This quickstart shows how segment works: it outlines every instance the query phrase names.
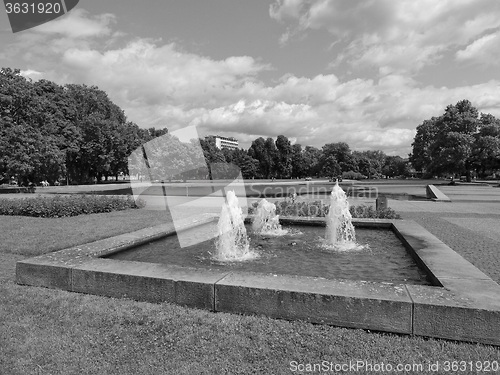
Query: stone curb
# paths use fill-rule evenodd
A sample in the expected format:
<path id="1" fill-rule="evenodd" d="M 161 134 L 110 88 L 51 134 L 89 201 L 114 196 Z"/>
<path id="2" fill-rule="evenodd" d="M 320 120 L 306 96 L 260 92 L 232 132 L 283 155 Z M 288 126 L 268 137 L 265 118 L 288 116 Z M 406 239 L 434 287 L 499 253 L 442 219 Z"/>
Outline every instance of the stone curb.
<path id="1" fill-rule="evenodd" d="M 400 238 L 410 254 L 428 273 L 435 286 L 384 283 L 240 272 L 228 272 L 150 263 L 123 261 L 101 258 L 111 253 L 136 246 L 154 239 L 176 233 L 171 225 L 162 225 L 20 261 L 16 265 L 16 280 L 18 284 L 46 287 L 119 298 L 123 297 L 152 302 L 169 302 L 191 307 L 233 313 L 266 315 L 274 318 L 295 319 L 338 326 L 500 345 L 500 286 L 419 225 L 411 221 L 399 220 L 359 219 L 354 221 L 356 226 L 389 228 Z M 324 224 L 323 218 L 281 218 L 282 222 L 316 225 Z M 197 226 L 214 220 L 214 215 L 196 217 L 196 223 L 186 220 L 185 226 Z"/>
<path id="2" fill-rule="evenodd" d="M 426 189 L 427 198 L 433 200 L 433 201 L 446 202 L 451 202 L 450 198 L 443 193 L 436 187 L 433 185 L 428 185 L 427 184 Z"/>

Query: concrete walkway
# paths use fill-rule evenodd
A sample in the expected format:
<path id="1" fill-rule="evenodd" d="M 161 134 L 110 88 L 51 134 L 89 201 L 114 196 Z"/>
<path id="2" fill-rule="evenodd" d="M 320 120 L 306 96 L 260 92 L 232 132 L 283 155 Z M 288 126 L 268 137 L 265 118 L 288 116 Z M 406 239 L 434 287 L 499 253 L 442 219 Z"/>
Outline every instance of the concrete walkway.
<path id="1" fill-rule="evenodd" d="M 498 283 L 500 283 L 500 188 L 489 186 L 461 185 L 463 186 L 437 186 L 440 190 L 450 198 L 452 202 L 410 201 L 389 200 L 388 205 L 401 215 L 403 219 L 411 219 L 417 222 L 468 260 Z"/>

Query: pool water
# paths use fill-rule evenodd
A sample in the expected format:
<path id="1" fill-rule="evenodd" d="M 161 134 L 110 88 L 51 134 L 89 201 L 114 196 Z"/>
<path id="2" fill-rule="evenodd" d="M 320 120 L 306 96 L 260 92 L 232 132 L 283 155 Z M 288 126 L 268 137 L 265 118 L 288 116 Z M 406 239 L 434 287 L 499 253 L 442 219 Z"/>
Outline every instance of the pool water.
<path id="1" fill-rule="evenodd" d="M 362 250 L 346 251 L 337 251 L 324 246 L 325 227 L 317 226 L 303 226 L 295 225 L 283 228 L 289 230 L 289 234 L 277 237 L 253 234 L 249 225 L 247 229 L 250 239 L 250 248 L 260 255 L 255 259 L 242 262 L 217 262 L 210 257 L 215 248 L 215 239 L 197 243 L 196 237 L 200 238 L 200 233 L 216 233 L 216 223 L 190 229 L 188 233 L 193 240 L 193 245 L 181 248 L 176 235 L 168 236 L 159 240 L 108 256 L 115 259 L 179 265 L 189 267 L 236 271 L 247 271 L 273 274 L 306 276 L 330 279 L 345 279 L 395 283 L 403 283 L 423 285 L 431 285 L 424 272 L 416 264 L 399 239 L 389 229 L 374 229 L 356 228 L 356 239 L 358 244 L 367 245 Z"/>

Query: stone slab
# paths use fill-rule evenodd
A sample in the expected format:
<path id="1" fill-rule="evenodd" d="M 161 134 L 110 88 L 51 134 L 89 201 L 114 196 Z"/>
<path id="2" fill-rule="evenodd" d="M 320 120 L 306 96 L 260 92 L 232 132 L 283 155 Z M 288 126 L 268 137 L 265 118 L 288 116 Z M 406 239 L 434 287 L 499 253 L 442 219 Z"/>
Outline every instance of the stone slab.
<path id="1" fill-rule="evenodd" d="M 447 196 L 436 187 L 433 185 L 427 185 L 426 188 L 426 192 L 427 198 L 433 200 L 433 201 L 446 202 L 451 202 L 450 198 Z"/>
<path id="2" fill-rule="evenodd" d="M 410 253 L 419 264 L 423 268 L 429 272 L 432 279 L 441 286 L 447 286 L 442 283 L 450 279 L 466 279 L 491 280 L 491 278 L 485 274 L 448 246 L 415 222 L 408 220 L 399 220 L 394 222 L 394 226 L 393 230 L 410 252 Z"/>
<path id="3" fill-rule="evenodd" d="M 119 298 L 130 298 L 141 301 L 154 302 L 168 302 L 195 308 L 214 310 L 214 283 L 226 276 L 227 272 L 216 271 L 142 262 L 120 261 L 108 259 L 95 259 L 83 265 L 76 267 L 72 270 L 72 291 Z"/>
<path id="4" fill-rule="evenodd" d="M 71 290 L 71 269 L 68 267 L 54 264 L 49 261 L 41 259 L 32 259 L 21 260 L 16 263 L 16 283 L 22 285 L 26 285 L 58 289 L 67 290 Z"/>
<path id="5" fill-rule="evenodd" d="M 389 228 L 400 238 L 417 262 L 430 272 L 436 287 L 344 280 L 331 280 L 293 276 L 280 276 L 241 272 L 235 273 L 140 262 L 118 261 L 99 257 L 168 235 L 173 231 L 173 226 L 158 226 L 19 261 L 16 266 L 16 279 L 19 284 L 48 287 L 113 297 L 124 297 L 153 302 L 169 302 L 217 311 L 251 314 L 264 314 L 276 318 L 295 319 L 341 326 L 500 345 L 500 286 L 423 228 L 412 221 L 373 219 L 359 219 L 354 221 L 356 227 L 370 227 Z M 324 225 L 324 218 L 284 218 L 292 223 L 316 225 Z M 180 228 L 199 225 L 215 219 L 200 214 L 196 219 L 176 224 Z"/>
<path id="6" fill-rule="evenodd" d="M 500 296 L 498 283 L 490 282 L 482 282 L 481 285 L 471 286 L 477 281 L 467 280 L 464 284 L 453 290 L 415 285 L 406 285 L 413 301 L 413 331 L 415 335 L 495 345 L 500 345 Z M 472 286 L 473 291 L 464 293 L 467 288 Z M 477 291 L 477 287 L 482 288 L 483 292 Z M 475 292 L 479 293 L 474 296 Z"/>
<path id="7" fill-rule="evenodd" d="M 268 275 L 253 273 L 232 273 L 215 283 L 215 311 L 246 314 L 257 314 L 292 320 L 298 319 L 315 323 L 329 324 L 346 327 L 412 334 L 412 304 L 404 285 L 398 285 L 346 280 L 330 280 L 318 278 L 299 277 L 279 275 Z"/>

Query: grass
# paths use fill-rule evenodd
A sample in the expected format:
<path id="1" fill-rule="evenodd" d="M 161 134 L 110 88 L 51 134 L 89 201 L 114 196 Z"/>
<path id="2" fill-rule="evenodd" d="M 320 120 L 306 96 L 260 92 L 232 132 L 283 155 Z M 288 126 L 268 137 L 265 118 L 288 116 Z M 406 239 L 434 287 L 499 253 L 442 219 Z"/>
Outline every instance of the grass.
<path id="1" fill-rule="evenodd" d="M 77 245 L 164 223 L 169 217 L 165 211 L 149 211 L 138 209 L 124 210 L 88 215 L 84 215 L 62 218 L 46 218 L 19 216 L 0 216 L 0 252 L 27 255 L 32 256 L 54 251 Z"/>
<path id="2" fill-rule="evenodd" d="M 430 363 L 449 361 L 500 361 L 500 349 L 489 346 L 371 332 L 271 319 L 266 317 L 244 316 L 190 309 L 169 304 L 152 304 L 123 299 L 108 298 L 34 287 L 21 286 L 14 284 L 15 262 L 27 255 L 50 251 L 67 246 L 161 223 L 164 213 L 139 210 L 129 210 L 59 219 L 0 216 L 0 374 L 253 374 L 284 374 L 309 372 L 291 371 L 292 361 L 303 364 L 307 363 L 365 361 L 374 364 L 423 364 L 425 370 Z"/>

